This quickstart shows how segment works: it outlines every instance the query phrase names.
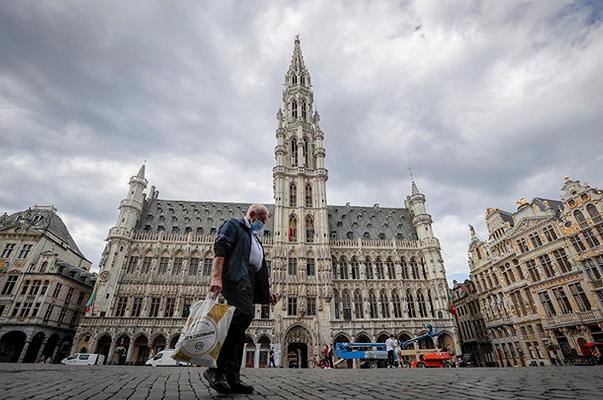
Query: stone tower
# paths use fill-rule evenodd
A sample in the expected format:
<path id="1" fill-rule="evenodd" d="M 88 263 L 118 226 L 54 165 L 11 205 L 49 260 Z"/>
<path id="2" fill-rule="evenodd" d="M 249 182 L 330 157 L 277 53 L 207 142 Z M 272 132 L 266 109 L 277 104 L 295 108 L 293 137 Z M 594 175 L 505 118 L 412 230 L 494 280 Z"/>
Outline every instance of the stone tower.
<path id="1" fill-rule="evenodd" d="M 131 244 L 132 235 L 143 209 L 145 198 L 144 190 L 148 184 L 145 178 L 145 165 L 143 164 L 136 175 L 130 177 L 128 194 L 119 204 L 119 215 L 115 226 L 109 230 L 106 245 L 99 264 L 99 274 L 93 306 L 90 312 L 91 316 L 104 316 L 109 315 L 109 309 L 112 303 L 115 292 L 125 258 Z"/>
<path id="2" fill-rule="evenodd" d="M 275 156 L 276 162 L 273 173 L 275 210 L 274 223 L 273 286 L 283 296 L 282 311 L 286 316 L 289 297 L 299 299 L 298 312 L 303 315 L 307 313 L 307 306 L 315 307 L 317 315 L 304 322 L 311 331 L 317 332 L 322 329 L 327 332 L 329 317 L 328 304 L 331 298 L 329 238 L 326 187 L 328 173 L 324 166 L 325 151 L 323 145 L 324 135 L 319 126 L 319 116 L 315 109 L 310 75 L 303 60 L 299 36 L 295 37 L 291 62 L 285 77 L 281 109 L 277 112 L 277 120 Z M 307 305 L 307 298 L 316 299 L 317 305 Z M 320 328 L 318 320 L 324 321 Z"/>

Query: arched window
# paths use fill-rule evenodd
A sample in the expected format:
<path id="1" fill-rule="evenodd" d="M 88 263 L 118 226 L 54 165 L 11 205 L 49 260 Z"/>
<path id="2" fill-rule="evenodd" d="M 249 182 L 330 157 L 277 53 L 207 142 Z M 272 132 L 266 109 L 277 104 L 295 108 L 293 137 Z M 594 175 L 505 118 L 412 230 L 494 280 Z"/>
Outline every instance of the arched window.
<path id="1" fill-rule="evenodd" d="M 314 233 L 314 229 L 313 220 L 312 216 L 308 215 L 306 218 L 306 242 L 313 242 Z"/>
<path id="2" fill-rule="evenodd" d="M 352 279 L 358 279 L 360 278 L 360 274 L 359 265 L 357 258 L 355 256 L 353 257 L 352 258 L 350 263 L 351 269 L 351 275 Z"/>
<path id="3" fill-rule="evenodd" d="M 359 319 L 360 319 L 364 318 L 363 301 L 361 293 L 359 289 L 356 289 L 354 293 L 355 313 L 355 317 Z"/>
<path id="4" fill-rule="evenodd" d="M 352 320 L 351 303 L 349 293 L 350 292 L 346 289 L 345 288 L 342 292 L 343 315 L 343 319 L 347 321 Z"/>
<path id="5" fill-rule="evenodd" d="M 341 304 L 341 300 L 339 292 L 335 289 L 333 290 L 334 306 L 334 311 L 335 319 L 340 319 L 340 312 Z"/>
<path id="6" fill-rule="evenodd" d="M 594 224 L 600 223 L 602 220 L 599 212 L 596 207 L 592 204 L 587 204 L 586 209 L 592 220 Z"/>
<path id="7" fill-rule="evenodd" d="M 390 318 L 389 302 L 384 288 L 380 292 L 381 312 L 382 319 L 383 318 Z"/>
<path id="8" fill-rule="evenodd" d="M 588 227 L 588 225 L 585 218 L 583 214 L 580 210 L 575 210 L 574 212 L 574 216 L 578 223 L 581 229 L 584 229 Z"/>
<path id="9" fill-rule="evenodd" d="M 298 76 L 294 75 L 292 77 L 292 84 L 295 85 L 297 84 L 297 77 Z"/>
<path id="10" fill-rule="evenodd" d="M 423 318 L 427 317 L 427 313 L 426 309 L 425 298 L 420 288 L 418 291 L 417 289 L 417 299 L 419 316 Z"/>
<path id="11" fill-rule="evenodd" d="M 302 75 L 300 77 L 301 84 L 304 85 L 305 85 L 305 77 L 306 76 Z"/>
<path id="12" fill-rule="evenodd" d="M 346 258 L 342 256 L 339 261 L 340 267 L 340 279 L 348 279 L 348 267 Z"/>
<path id="13" fill-rule="evenodd" d="M 378 318 L 377 313 L 377 303 L 375 295 L 372 289 L 370 289 L 369 292 L 369 302 L 370 318 L 375 319 L 373 318 Z"/>
<path id="14" fill-rule="evenodd" d="M 402 311 L 400 298 L 396 289 L 392 290 L 392 298 L 393 306 L 394 318 L 401 318 L 402 316 Z"/>
<path id="15" fill-rule="evenodd" d="M 308 207 L 312 207 L 312 188 L 310 184 L 308 182 L 305 187 L 305 206 Z"/>
<path id="16" fill-rule="evenodd" d="M 416 313 L 414 301 L 412 294 L 410 289 L 407 289 L 406 298 L 406 300 L 408 308 L 408 312 L 409 318 L 416 318 Z"/>
<path id="17" fill-rule="evenodd" d="M 420 261 L 421 269 L 421 271 L 423 275 L 423 279 L 427 279 L 427 274 L 424 260 L 422 258 Z"/>
<path id="18" fill-rule="evenodd" d="M 393 260 L 392 261 L 391 257 L 388 257 L 386 261 L 386 265 L 388 277 L 388 279 L 392 280 L 395 279 L 395 272 Z"/>
<path id="19" fill-rule="evenodd" d="M 303 145 L 303 154 L 304 166 L 308 167 L 308 143 L 307 139 L 304 138 Z"/>
<path id="20" fill-rule="evenodd" d="M 401 267 L 402 279 L 409 279 L 408 267 L 406 263 L 406 261 L 404 257 L 402 257 L 401 260 Z"/>
<path id="21" fill-rule="evenodd" d="M 377 256 L 375 263 L 376 269 L 376 278 L 379 279 L 385 279 L 383 263 L 379 256 L 378 258 Z"/>
<path id="22" fill-rule="evenodd" d="M 289 226 L 288 239 L 291 243 L 297 241 L 297 220 L 294 214 L 289 217 Z"/>
<path id="23" fill-rule="evenodd" d="M 301 114 L 302 114 L 302 118 L 305 122 L 307 114 L 307 106 L 305 101 L 300 105 L 302 105 Z"/>
<path id="24" fill-rule="evenodd" d="M 295 138 L 293 138 L 291 142 L 291 166 L 293 167 L 297 167 L 298 165 L 298 148 L 297 143 Z"/>
<path id="25" fill-rule="evenodd" d="M 294 99 L 291 104 L 291 116 L 295 119 L 297 119 L 298 115 L 298 105 L 296 101 Z"/>
<path id="26" fill-rule="evenodd" d="M 366 275 L 366 279 L 374 279 L 373 272 L 372 264 L 370 258 L 368 257 L 366 257 L 364 262 L 365 266 Z"/>
<path id="27" fill-rule="evenodd" d="M 296 207 L 297 205 L 297 191 L 296 184 L 292 182 L 289 186 L 289 205 L 292 207 Z"/>
<path id="28" fill-rule="evenodd" d="M 338 279 L 338 264 L 337 260 L 333 255 L 332 260 L 332 279 Z"/>
<path id="29" fill-rule="evenodd" d="M 420 279 L 418 265 L 414 257 L 411 257 L 410 264 L 410 266 L 412 274 L 412 279 Z"/>
<path id="30" fill-rule="evenodd" d="M 428 301 L 429 305 L 430 314 L 432 318 L 435 318 L 435 313 L 434 309 L 433 300 L 431 293 L 431 290 L 428 289 L 427 292 Z"/>

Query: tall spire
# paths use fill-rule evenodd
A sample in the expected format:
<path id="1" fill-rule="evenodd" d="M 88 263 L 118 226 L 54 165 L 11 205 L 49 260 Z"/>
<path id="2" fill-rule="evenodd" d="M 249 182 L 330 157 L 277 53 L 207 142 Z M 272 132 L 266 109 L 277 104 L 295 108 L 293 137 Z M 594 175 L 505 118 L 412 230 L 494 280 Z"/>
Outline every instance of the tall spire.
<path id="1" fill-rule="evenodd" d="M 137 174 L 137 177 L 142 178 L 146 177 L 145 176 L 145 164 L 143 163 L 139 170 Z M 146 160 L 145 161 L 146 163 Z"/>
<path id="2" fill-rule="evenodd" d="M 310 77 L 307 69 L 305 65 L 302 53 L 299 35 L 296 35 L 294 41 L 294 47 L 290 65 L 287 71 L 285 81 L 285 85 L 289 87 L 295 87 L 299 85 L 304 86 L 310 86 Z"/>

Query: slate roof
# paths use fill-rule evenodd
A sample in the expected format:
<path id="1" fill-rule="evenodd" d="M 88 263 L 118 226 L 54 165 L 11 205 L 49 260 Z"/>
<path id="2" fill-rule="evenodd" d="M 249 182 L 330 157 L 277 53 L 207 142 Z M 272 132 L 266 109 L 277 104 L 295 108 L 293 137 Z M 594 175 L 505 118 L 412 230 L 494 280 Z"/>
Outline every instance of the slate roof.
<path id="1" fill-rule="evenodd" d="M 36 230 L 42 233 L 49 232 L 57 237 L 69 246 L 76 254 L 85 259 L 87 258 L 82 254 L 61 218 L 57 215 L 55 207 L 37 207 L 37 206 L 24 211 L 17 212 L 0 219 L 0 231 L 17 226 L 24 226 L 28 228 Z"/>
<path id="2" fill-rule="evenodd" d="M 243 216 L 251 203 L 202 202 L 156 199 L 151 199 L 147 204 L 137 225 L 136 229 L 140 231 L 157 231 L 160 227 L 167 232 L 181 233 L 214 234 L 224 221 L 230 218 L 239 218 Z M 359 238 L 374 239 L 391 239 L 416 240 L 416 233 L 409 210 L 403 208 L 363 207 L 347 206 L 327 206 L 329 231 L 332 238 L 339 239 L 355 239 Z M 274 230 L 273 218 L 269 218 L 263 232 L 268 235 L 272 235 Z M 274 204 L 266 204 L 270 214 L 274 216 Z"/>

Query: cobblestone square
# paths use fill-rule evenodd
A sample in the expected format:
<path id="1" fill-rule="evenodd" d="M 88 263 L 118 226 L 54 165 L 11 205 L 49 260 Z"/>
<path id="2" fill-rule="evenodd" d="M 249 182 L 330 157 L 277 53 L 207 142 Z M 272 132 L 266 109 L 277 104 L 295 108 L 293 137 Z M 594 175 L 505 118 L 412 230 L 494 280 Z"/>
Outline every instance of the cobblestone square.
<path id="1" fill-rule="evenodd" d="M 491 369 L 486 368 L 464 369 L 386 369 L 364 370 L 276 369 L 243 369 L 243 379 L 255 386 L 257 392 L 252 395 L 221 396 L 208 387 L 202 376 L 204 368 L 168 368 L 101 366 L 84 367 L 47 365 L 2 364 L 0 368 L 0 399 L 21 400 L 73 399 L 82 400 L 128 399 L 133 400 L 172 400 L 225 399 L 230 398 L 247 399 L 431 399 L 442 397 L 453 399 L 600 399 L 603 391 L 603 367 L 519 368 Z"/>

